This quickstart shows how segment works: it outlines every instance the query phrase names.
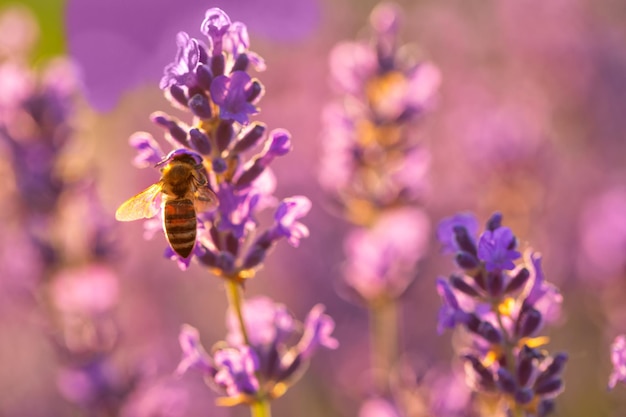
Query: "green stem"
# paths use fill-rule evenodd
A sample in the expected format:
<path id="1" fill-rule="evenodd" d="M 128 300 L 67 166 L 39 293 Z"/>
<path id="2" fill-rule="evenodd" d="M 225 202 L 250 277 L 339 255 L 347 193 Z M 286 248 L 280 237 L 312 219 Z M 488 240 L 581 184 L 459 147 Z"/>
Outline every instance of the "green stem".
<path id="1" fill-rule="evenodd" d="M 270 402 L 267 400 L 258 400 L 251 404 L 250 408 L 252 417 L 271 417 L 271 413 Z"/>
<path id="2" fill-rule="evenodd" d="M 242 301 L 241 290 L 240 286 L 236 280 L 232 279 L 226 279 L 226 289 L 229 306 L 234 310 L 236 315 L 239 322 L 241 333 L 245 344 L 249 346 L 249 340 L 243 316 L 242 307 Z"/>
<path id="3" fill-rule="evenodd" d="M 398 307 L 394 300 L 370 306 L 371 356 L 373 375 L 375 386 L 381 393 L 386 393 L 388 386 L 388 378 L 398 357 L 398 328 L 399 324 Z"/>

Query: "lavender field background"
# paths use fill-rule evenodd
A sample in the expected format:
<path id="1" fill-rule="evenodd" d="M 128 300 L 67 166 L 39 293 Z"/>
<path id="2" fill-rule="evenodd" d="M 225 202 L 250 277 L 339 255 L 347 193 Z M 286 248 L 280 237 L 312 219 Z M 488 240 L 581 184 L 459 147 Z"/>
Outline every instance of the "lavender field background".
<path id="1" fill-rule="evenodd" d="M 98 201 L 97 208 L 67 205 L 61 234 L 75 253 L 81 253 L 85 231 L 106 230 L 112 251 L 105 262 L 116 283 L 85 291 L 84 298 L 111 307 L 108 317 L 118 330 L 111 363 L 119 370 L 138 370 L 145 376 L 120 416 L 249 416 L 245 407 L 217 407 L 214 394 L 194 371 L 174 376 L 182 354 L 177 337 L 184 322 L 195 326 L 206 348 L 224 338 L 227 302 L 223 282 L 194 261 L 185 272 L 162 254 L 167 244 L 161 233 L 146 241 L 142 222 L 117 223 L 114 210 L 125 200 L 158 180 L 158 171 L 133 167 L 136 152 L 127 142 L 133 132 L 148 131 L 163 144 L 163 132 L 148 117 L 159 109 L 183 118 L 185 113 L 171 108 L 158 85 L 164 68 L 175 55 L 175 35 L 182 29 L 197 37 L 205 9 L 218 7 L 248 26 L 252 49 L 266 60 L 267 70 L 254 74 L 266 87 L 259 114 L 250 118 L 291 132 L 293 151 L 272 163 L 279 198 L 302 194 L 312 201 L 311 212 L 301 220 L 311 232 L 296 249 L 280 241 L 258 273 L 246 285 L 245 296 L 266 295 L 283 304 L 301 321 L 318 302 L 335 321 L 336 350 L 319 350 L 299 382 L 271 404 L 274 416 L 356 416 L 368 392 L 370 336 L 367 311 L 340 294 L 346 255 L 344 241 L 352 226 L 335 212 L 328 192 L 320 183 L 324 141 L 329 140 L 322 121 L 325 107 L 341 97 L 331 78 L 329 55 L 338 42 L 368 38 L 368 17 L 377 2 L 356 0 L 179 1 L 113 0 L 95 5 L 88 0 L 0 2 L 0 12 L 14 6 L 33 13 L 40 35 L 27 62 L 35 66 L 58 54 L 72 59 L 82 76 L 72 119 L 73 131 L 64 155 L 70 176 L 90 178 L 80 191 L 87 201 Z M 400 346 L 408 367 L 417 374 L 462 372 L 452 332 L 436 333 L 440 303 L 434 281 L 456 269 L 436 238 L 437 223 L 459 212 L 474 212 L 482 225 L 497 210 L 522 243 L 542 253 L 545 277 L 560 288 L 564 304 L 559 318 L 545 329 L 551 351 L 567 352 L 569 359 L 563 378 L 566 390 L 556 399 L 556 416 L 626 416 L 625 387 L 606 390 L 611 369 L 610 344 L 626 328 L 626 4 L 609 0 L 447 1 L 396 1 L 402 9 L 400 39 L 415 46 L 416 55 L 438 67 L 442 80 L 427 110 L 411 128 L 431 157 L 421 205 L 431 226 L 424 231 L 427 244 L 415 270 L 413 282 L 400 297 Z M 23 214 L 9 148 L 2 142 L 0 165 L 2 202 L 0 252 L 0 417 L 90 416 L 66 398 L 58 389 L 63 369 L 47 328 L 49 318 L 38 295 L 38 259 L 23 238 Z M 463 403 L 469 394 L 462 383 L 456 390 L 425 377 L 422 388 L 446 403 Z M 439 413 L 414 408 L 411 416 L 471 416 L 469 408 Z M 18 32 L 0 24 L 0 60 L 7 61 L 6 43 Z"/>

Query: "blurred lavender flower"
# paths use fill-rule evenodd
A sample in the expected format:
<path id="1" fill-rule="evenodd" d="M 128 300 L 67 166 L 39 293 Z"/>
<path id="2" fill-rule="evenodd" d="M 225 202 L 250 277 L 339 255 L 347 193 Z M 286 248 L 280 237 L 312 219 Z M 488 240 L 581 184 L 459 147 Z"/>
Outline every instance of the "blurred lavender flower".
<path id="1" fill-rule="evenodd" d="M 515 250 L 517 241 L 510 229 L 502 226 L 502 216 L 496 212 L 488 221 L 485 232 L 477 239 L 474 231 L 468 230 L 468 226 L 473 228 L 476 222 L 466 215 L 458 216 L 442 221 L 439 234 L 445 247 L 455 248 L 457 265 L 464 270 L 464 275 L 451 275 L 449 279 L 438 278 L 437 289 L 444 303 L 440 311 L 438 328 L 440 332 L 446 328 L 462 327 L 470 337 L 463 358 L 465 365 L 468 384 L 475 391 L 493 393 L 507 399 L 504 403 L 511 414 L 544 416 L 553 411 L 555 398 L 563 389 L 562 373 L 568 356 L 563 353 L 552 355 L 537 348 L 546 343 L 548 338 L 539 335 L 545 322 L 557 319 L 561 296 L 555 287 L 544 280 L 540 255 L 528 250 L 523 263 L 516 266 L 513 262 L 520 256 Z"/>
<path id="2" fill-rule="evenodd" d="M 622 335 L 615 336 L 615 338 L 611 346 L 611 360 L 613 367 L 613 369 L 609 378 L 608 387 L 610 389 L 614 389 L 618 382 L 626 382 L 626 336 Z"/>
<path id="3" fill-rule="evenodd" d="M 274 399 L 284 394 L 288 388 L 296 382 L 306 368 L 313 354 L 321 347 L 332 349 L 338 348 L 338 342 L 331 334 L 334 328 L 334 322 L 330 316 L 324 314 L 324 306 L 315 305 L 306 318 L 300 340 L 295 344 L 289 345 L 296 333 L 297 323 L 284 305 L 275 303 L 267 297 L 257 297 L 246 301 L 242 307 L 243 320 L 249 332 L 242 334 L 239 318 L 232 309 L 228 312 L 227 319 L 228 334 L 225 341 L 215 344 L 210 355 L 201 346 L 197 329 L 188 325 L 184 325 L 179 338 L 183 352 L 183 358 L 176 373 L 181 374 L 192 368 L 200 370 L 205 376 L 211 386 L 226 396 L 218 399 L 218 404 L 224 405 L 251 404 L 260 399 Z"/>
<path id="4" fill-rule="evenodd" d="M 217 275 L 237 281 L 251 277 L 262 264 L 267 253 L 279 239 L 286 238 L 291 245 L 297 246 L 301 238 L 308 236 L 308 229 L 297 220 L 306 215 L 310 208 L 310 200 L 301 196 L 288 198 L 277 204 L 273 194 L 276 183 L 268 167 L 275 158 L 287 154 L 291 149 L 291 135 L 283 129 L 276 129 L 268 133 L 265 125 L 259 122 L 250 122 L 249 116 L 258 112 L 255 105 L 262 96 L 264 86 L 246 72 L 251 65 L 260 70 L 264 68 L 263 60 L 250 50 L 246 26 L 240 22 L 234 22 L 219 8 L 208 9 L 200 30 L 206 37 L 205 42 L 192 38 L 185 32 L 180 32 L 177 38 L 178 50 L 173 63 L 166 67 L 160 84 L 173 104 L 190 112 L 193 117 L 192 123 L 188 125 L 162 112 L 156 112 L 151 117 L 154 122 L 165 130 L 165 138 L 175 149 L 165 156 L 157 142 L 147 133 L 139 132 L 132 136 L 130 142 L 139 152 L 134 164 L 141 167 L 156 163 L 164 171 L 174 159 L 186 153 L 196 162 L 197 177 L 203 178 L 196 188 L 206 188 L 217 196 L 219 203 L 217 208 L 197 211 L 197 227 L 196 244 L 190 255 L 184 258 L 168 248 L 165 255 L 177 260 L 183 270 L 188 267 L 192 258 L 209 267 Z M 256 216 L 263 209 L 276 205 L 275 222 L 264 230 L 260 229 Z M 162 218 L 163 213 L 150 207 L 142 217 L 151 217 L 156 212 Z M 149 222 L 148 227 L 153 230 L 154 222 Z"/>
<path id="5" fill-rule="evenodd" d="M 396 298 L 403 293 L 414 277 L 417 263 L 424 253 L 426 248 L 430 225 L 428 218 L 420 209 L 408 207 L 384 212 L 371 228 L 357 228 L 351 231 L 345 242 L 347 257 L 344 273 L 346 283 L 357 298 L 366 303 L 374 303 Z"/>
<path id="6" fill-rule="evenodd" d="M 338 290 L 346 299 L 367 308 L 370 315 L 371 347 L 371 361 L 369 368 L 373 387 L 370 399 L 363 404 L 361 415 L 403 416 L 402 407 L 391 402 L 390 382 L 398 371 L 400 331 L 399 299 L 417 275 L 417 265 L 426 252 L 430 233 L 430 220 L 420 207 L 429 191 L 428 175 L 431 157 L 429 150 L 421 143 L 416 134 L 417 123 L 431 107 L 440 83 L 440 71 L 433 65 L 407 53 L 406 45 L 400 45 L 398 34 L 402 12 L 395 4 L 383 2 L 376 6 L 370 14 L 371 39 L 338 43 L 331 52 L 329 59 L 332 81 L 341 97 L 326 107 L 323 114 L 322 153 L 318 180 L 331 198 L 335 210 L 355 226 L 348 234 L 344 242 L 346 258 L 342 271 L 343 279 Z"/>
<path id="7" fill-rule="evenodd" d="M 413 204 L 421 200 L 428 188 L 425 176 L 430 160 L 428 151 L 420 146 L 411 129 L 431 105 L 440 82 L 440 71 L 431 63 L 418 61 L 399 52 L 397 36 L 400 12 L 394 5 L 382 3 L 370 14 L 373 41 L 345 42 L 337 45 L 330 55 L 331 73 L 335 84 L 343 95 L 343 105 L 333 102 L 324 112 L 323 153 L 320 172 L 320 182 L 333 197 L 341 212 L 354 223 L 367 225 L 372 222 L 379 211 L 399 205 Z"/>

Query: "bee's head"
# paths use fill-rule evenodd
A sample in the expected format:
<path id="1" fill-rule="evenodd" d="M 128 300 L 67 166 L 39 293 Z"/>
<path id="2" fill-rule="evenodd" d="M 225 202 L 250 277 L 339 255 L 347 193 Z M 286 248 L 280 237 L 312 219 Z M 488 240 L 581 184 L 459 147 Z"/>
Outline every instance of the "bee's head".
<path id="1" fill-rule="evenodd" d="M 202 165 L 203 160 L 200 155 L 190 150 L 184 148 L 180 148 L 172 151 L 154 166 L 156 167 L 160 167 L 173 161 L 186 162 L 195 166 Z"/>

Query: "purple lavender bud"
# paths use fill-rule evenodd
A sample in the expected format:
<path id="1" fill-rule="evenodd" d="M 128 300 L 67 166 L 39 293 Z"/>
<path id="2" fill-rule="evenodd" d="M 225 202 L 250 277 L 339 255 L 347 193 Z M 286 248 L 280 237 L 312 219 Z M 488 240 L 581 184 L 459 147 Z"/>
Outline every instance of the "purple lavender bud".
<path id="1" fill-rule="evenodd" d="M 224 250 L 223 246 L 222 241 L 219 230 L 215 226 L 213 224 L 209 230 L 209 233 L 213 242 L 215 246 L 218 250 Z"/>
<path id="2" fill-rule="evenodd" d="M 252 122 L 240 136 L 240 139 L 236 143 L 231 152 L 238 153 L 243 152 L 253 147 L 258 143 L 265 133 L 266 129 L 267 129 L 266 125 L 259 122 Z"/>
<path id="3" fill-rule="evenodd" d="M 525 345 L 519 355 L 516 371 L 517 380 L 520 386 L 525 386 L 530 382 L 531 378 L 536 372 L 536 365 L 537 359 L 535 358 L 532 350 Z"/>
<path id="4" fill-rule="evenodd" d="M 510 280 L 506 287 L 504 291 L 505 294 L 509 294 L 519 289 L 524 286 L 530 277 L 530 273 L 528 269 L 524 267 L 524 268 L 520 269 L 514 278 Z"/>
<path id="5" fill-rule="evenodd" d="M 489 342 L 493 344 L 502 344 L 504 339 L 501 332 L 497 329 L 490 323 L 486 321 L 482 321 L 476 330 L 476 334 L 482 337 Z"/>
<path id="6" fill-rule="evenodd" d="M 511 244 L 515 241 L 515 237 L 510 229 L 506 227 L 501 227 L 493 231 L 488 230 L 484 232 L 479 241 L 478 246 L 478 257 L 485 262 L 485 266 L 488 271 L 510 270 L 515 267 L 513 260 L 518 259 L 521 255 L 520 253 L 511 249 Z"/>
<path id="7" fill-rule="evenodd" d="M 537 378 L 535 385 L 541 384 L 550 379 L 552 379 L 560 376 L 563 371 L 568 358 L 567 354 L 563 353 L 559 353 L 555 355 L 550 364 Z"/>
<path id="8" fill-rule="evenodd" d="M 192 97 L 191 97 L 188 103 L 188 106 L 194 115 L 202 119 L 210 119 L 212 115 L 211 105 L 208 99 L 204 96 L 200 94 L 196 94 Z"/>
<path id="9" fill-rule="evenodd" d="M 169 92 L 172 98 L 173 98 L 177 101 L 176 102 L 185 107 L 187 107 L 188 98 L 184 90 L 179 86 L 175 84 L 174 84 L 170 86 Z"/>
<path id="10" fill-rule="evenodd" d="M 238 56 L 237 57 L 231 71 L 231 73 L 235 71 L 247 71 L 250 61 L 247 54 L 243 53 Z"/>
<path id="11" fill-rule="evenodd" d="M 437 230 L 437 237 L 443 247 L 444 252 L 453 253 L 457 252 L 460 249 L 458 245 L 454 230 L 458 226 L 462 226 L 467 232 L 468 237 L 474 241 L 478 230 L 478 223 L 475 217 L 471 214 L 458 214 L 454 216 L 443 219 L 440 223 Z"/>
<path id="12" fill-rule="evenodd" d="M 552 397 L 558 395 L 563 389 L 564 385 L 562 379 L 558 378 L 550 379 L 543 380 L 539 383 L 535 384 L 534 390 L 537 395 L 543 395 Z"/>
<path id="13" fill-rule="evenodd" d="M 203 90 L 208 91 L 210 90 L 210 87 L 213 80 L 213 74 L 209 66 L 205 64 L 199 65 L 196 69 L 196 75 L 198 86 L 202 88 Z"/>
<path id="14" fill-rule="evenodd" d="M 463 278 L 453 274 L 450 278 L 450 284 L 456 289 L 472 297 L 480 297 L 479 292 L 472 286 L 466 282 Z"/>
<path id="15" fill-rule="evenodd" d="M 212 168 L 215 173 L 220 174 L 226 171 L 228 167 L 227 163 L 224 159 L 220 157 L 217 157 L 212 160 Z"/>
<path id="16" fill-rule="evenodd" d="M 237 256 L 237 255 L 239 248 L 239 242 L 237 238 L 229 231 L 228 230 L 225 234 L 225 244 L 226 250 L 235 256 Z"/>
<path id="17" fill-rule="evenodd" d="M 617 382 L 626 382 L 626 335 L 617 335 L 611 345 L 611 360 L 613 367 L 608 384 L 609 389 L 612 389 L 616 386 Z"/>
<path id="18" fill-rule="evenodd" d="M 468 270 L 473 270 L 479 266 L 479 261 L 476 257 L 471 254 L 467 252 L 458 252 L 455 258 L 457 265 L 463 269 Z"/>
<path id="19" fill-rule="evenodd" d="M 246 91 L 247 101 L 250 103 L 254 103 L 260 99 L 264 92 L 264 87 L 259 81 L 255 79 L 247 86 Z"/>
<path id="20" fill-rule="evenodd" d="M 188 146 L 187 138 L 187 134 L 186 130 L 181 127 L 176 120 L 175 120 L 168 115 L 162 112 L 154 112 L 150 117 L 153 122 L 166 129 L 174 139 L 183 145 Z"/>
<path id="21" fill-rule="evenodd" d="M 220 54 L 213 56 L 211 60 L 210 70 L 214 76 L 220 76 L 224 75 L 225 71 L 225 57 L 223 53 L 220 53 Z"/>
<path id="22" fill-rule="evenodd" d="M 516 391 L 514 396 L 515 400 L 518 404 L 522 404 L 522 405 L 530 403 L 534 397 L 534 393 L 532 389 L 528 388 L 522 388 L 524 387 L 520 388 Z"/>
<path id="23" fill-rule="evenodd" d="M 497 372 L 497 385 L 500 390 L 506 393 L 513 394 L 517 388 L 517 384 L 513 376 L 506 368 L 500 367 Z"/>
<path id="24" fill-rule="evenodd" d="M 238 188 L 243 188 L 247 187 L 257 178 L 262 174 L 265 169 L 265 166 L 260 158 L 256 158 L 258 159 L 253 160 L 251 165 L 245 169 L 245 170 L 239 177 L 235 183 Z"/>
<path id="25" fill-rule="evenodd" d="M 242 264 L 242 269 L 249 269 L 254 268 L 260 265 L 265 259 L 267 253 L 267 249 L 256 245 L 253 245 L 250 249 L 246 255 Z"/>
<path id="26" fill-rule="evenodd" d="M 472 317 L 471 315 L 464 312 L 461 308 L 458 301 L 447 280 L 443 278 L 439 277 L 436 284 L 437 291 L 443 302 L 443 304 L 439 311 L 437 330 L 440 335 L 447 328 L 452 329 L 459 323 L 467 323 Z"/>
<path id="27" fill-rule="evenodd" d="M 176 374 L 181 375 L 191 368 L 195 368 L 201 371 L 209 374 L 213 374 L 215 370 L 210 361 L 210 358 L 200 343 L 199 333 L 197 329 L 189 325 L 185 324 L 182 328 L 179 337 L 179 342 L 183 353 L 183 357 L 176 370 Z"/>
<path id="28" fill-rule="evenodd" d="M 251 161 L 239 177 L 236 182 L 237 187 L 242 188 L 246 187 L 260 175 L 268 165 L 272 162 L 275 157 L 284 155 L 291 150 L 291 136 L 285 129 L 274 129 L 269 135 L 270 137 L 266 144 L 262 154 Z"/>
<path id="29" fill-rule="evenodd" d="M 282 156 L 288 153 L 292 149 L 291 142 L 291 135 L 287 130 L 283 129 L 275 129 L 270 132 L 269 137 L 269 146 L 266 147 L 264 158 L 266 161 L 266 165 L 270 161 L 277 156 Z"/>
<path id="30" fill-rule="evenodd" d="M 486 224 L 486 229 L 492 232 L 501 227 L 502 223 L 502 214 L 498 212 L 496 212 L 490 217 Z"/>
<path id="31" fill-rule="evenodd" d="M 228 147 L 232 140 L 234 135 L 234 129 L 231 121 L 227 120 L 221 120 L 216 130 L 215 137 L 218 150 L 221 153 Z"/>
<path id="32" fill-rule="evenodd" d="M 474 241 L 473 237 L 470 236 L 468 231 L 464 225 L 460 225 L 453 226 L 454 239 L 456 240 L 457 246 L 459 250 L 467 252 L 473 255 L 473 256 L 477 256 L 477 252 L 476 245 Z"/>
<path id="33" fill-rule="evenodd" d="M 133 163 L 136 167 L 142 168 L 150 166 L 153 166 L 162 160 L 165 155 L 158 144 L 150 134 L 145 132 L 136 132 L 129 138 L 130 145 L 135 148 L 138 152 L 137 156 L 134 158 Z"/>
<path id="34" fill-rule="evenodd" d="M 259 370 L 259 360 L 257 355 L 249 346 L 241 346 L 237 348 L 227 348 L 218 350 L 213 357 L 217 371 L 214 377 L 215 383 L 223 388 L 229 397 L 236 397 L 242 394 L 247 395 L 255 395 L 259 388 L 259 383 L 255 375 L 255 371 Z"/>
<path id="35" fill-rule="evenodd" d="M 190 143 L 192 148 L 198 152 L 203 155 L 209 155 L 211 152 L 211 144 L 208 137 L 204 132 L 197 128 L 193 128 L 189 130 Z"/>
<path id="36" fill-rule="evenodd" d="M 533 308 L 526 308 L 521 310 L 516 323 L 515 330 L 516 336 L 520 338 L 524 337 L 528 337 L 534 335 L 541 327 L 543 323 L 543 317 L 541 313 L 537 310 Z"/>
<path id="37" fill-rule="evenodd" d="M 504 283 L 504 278 L 502 272 L 498 271 L 493 272 L 487 272 L 486 281 L 487 291 L 490 296 L 495 298 L 500 296 L 502 294 Z"/>
<path id="38" fill-rule="evenodd" d="M 322 304 L 318 304 L 312 308 L 307 317 L 304 326 L 304 332 L 302 337 L 298 344 L 297 348 L 300 356 L 304 359 L 309 359 L 319 347 L 325 347 L 329 349 L 336 349 L 340 343 L 331 335 L 335 326 L 334 320 L 329 316 L 324 313 L 325 308 Z"/>

